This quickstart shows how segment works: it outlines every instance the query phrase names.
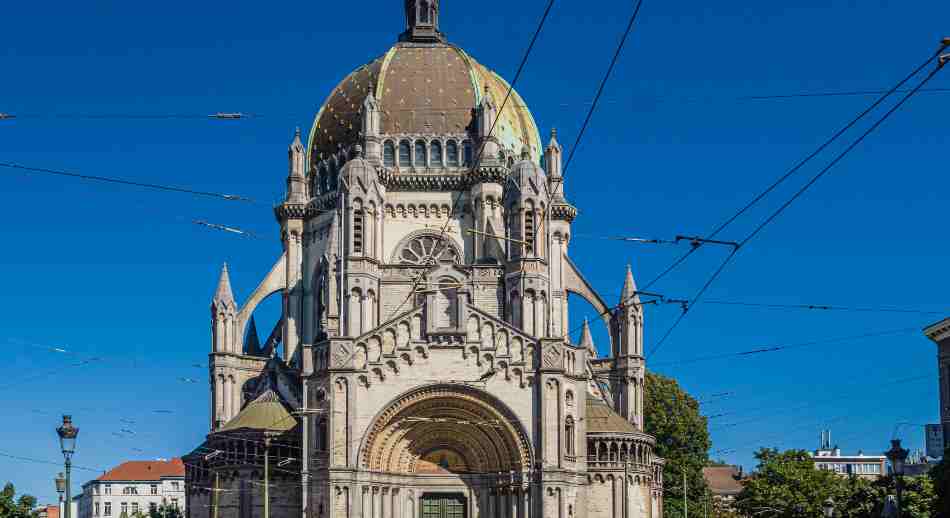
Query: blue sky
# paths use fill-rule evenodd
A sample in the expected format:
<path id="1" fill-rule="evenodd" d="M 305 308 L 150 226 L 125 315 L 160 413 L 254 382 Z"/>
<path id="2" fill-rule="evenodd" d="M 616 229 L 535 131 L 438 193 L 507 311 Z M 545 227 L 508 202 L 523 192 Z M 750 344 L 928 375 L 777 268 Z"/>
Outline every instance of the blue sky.
<path id="1" fill-rule="evenodd" d="M 0 121 L 0 161 L 248 195 L 262 204 L 242 204 L 0 170 L 0 235 L 4 288 L 0 293 L 0 339 L 8 359 L 1 368 L 3 453 L 59 460 L 54 429 L 61 413 L 72 413 L 81 429 L 76 465 L 106 469 L 125 459 L 179 456 L 199 443 L 207 429 L 208 387 L 204 368 L 209 347 L 208 307 L 221 263 L 228 260 L 237 297 L 246 297 L 280 251 L 270 204 L 283 193 L 287 146 L 297 125 L 306 129 L 331 88 L 350 70 L 384 52 L 402 29 L 401 2 L 342 3 L 166 2 L 157 7 L 111 1 L 20 3 L 6 5 L 0 43 L 0 112 L 22 115 L 17 121 Z M 636 245 L 595 239 L 607 235 L 658 237 L 707 232 L 871 102 L 867 96 L 749 102 L 736 97 L 887 88 L 921 62 L 945 33 L 950 3 L 933 1 L 647 2 L 565 183 L 568 196 L 580 209 L 571 254 L 608 301 L 619 297 L 626 263 L 644 283 L 682 252 L 679 248 Z M 842 449 L 878 452 L 886 448 L 897 422 L 928 423 L 937 419 L 935 348 L 918 330 L 943 315 L 801 311 L 705 305 L 696 308 L 651 362 L 658 372 L 675 377 L 700 399 L 728 391 L 735 395 L 704 406 L 706 414 L 735 413 L 711 421 L 715 450 L 736 450 L 717 457 L 751 466 L 755 447 L 815 448 L 820 428 L 830 427 Z M 946 216 L 948 204 L 946 93 L 928 93 L 917 97 L 745 249 L 710 291 L 707 298 L 767 303 L 919 308 L 950 313 Z M 569 149 L 633 4 L 610 0 L 596 4 L 558 1 L 518 87 L 545 134 L 554 125 Z M 444 1 L 442 21 L 450 40 L 510 79 L 546 2 Z M 696 292 L 727 251 L 709 246 L 653 289 L 676 299 Z M 22 489 L 53 502 L 55 467 L 0 457 L 0 470 Z M 729 360 L 683 363 L 694 357 L 908 328 L 918 331 Z M 74 119 L 61 114 L 206 114 L 220 111 L 259 114 L 246 121 Z M 738 240 L 833 155 L 827 155 L 723 235 Z M 648 349 L 678 314 L 671 306 L 647 309 Z M 196 218 L 257 231 L 267 240 L 245 239 L 193 226 Z M 44 350 L 45 345 L 104 360 L 76 367 L 77 357 Z M 922 429 L 906 426 L 900 433 L 912 447 L 922 446 Z M 572 312 L 576 324 L 590 309 L 578 304 Z M 950 88 L 947 71 L 929 86 Z M 114 436 L 122 427 L 136 432 L 134 439 Z M 595 341 L 606 346 L 605 333 L 595 327 Z M 889 383 L 924 374 L 931 379 Z"/>

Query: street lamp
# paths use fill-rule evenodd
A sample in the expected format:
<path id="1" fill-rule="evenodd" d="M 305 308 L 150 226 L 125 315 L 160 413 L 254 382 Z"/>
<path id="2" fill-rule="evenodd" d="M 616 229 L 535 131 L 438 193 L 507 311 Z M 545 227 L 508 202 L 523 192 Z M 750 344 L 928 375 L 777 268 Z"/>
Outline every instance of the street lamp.
<path id="1" fill-rule="evenodd" d="M 64 518 L 71 518 L 71 489 L 70 485 L 71 465 L 71 457 L 75 451 L 76 439 L 80 430 L 72 425 L 71 415 L 64 415 L 62 425 L 56 429 L 58 435 L 60 440 L 61 450 L 64 456 L 65 462 L 65 481 L 64 479 L 65 501 Z"/>
<path id="2" fill-rule="evenodd" d="M 63 498 L 63 494 L 66 486 L 66 482 L 61 471 L 54 480 L 56 490 L 59 496 L 59 501 L 62 505 Z"/>
<path id="3" fill-rule="evenodd" d="M 897 512 L 897 518 L 901 518 L 902 496 L 902 476 L 904 473 L 905 462 L 909 454 L 908 450 L 902 448 L 900 439 L 893 439 L 891 449 L 884 453 L 891 463 L 895 477 Z"/>
<path id="4" fill-rule="evenodd" d="M 834 518 L 834 510 L 835 502 L 830 498 L 826 499 L 823 504 L 824 516 L 827 518 Z"/>

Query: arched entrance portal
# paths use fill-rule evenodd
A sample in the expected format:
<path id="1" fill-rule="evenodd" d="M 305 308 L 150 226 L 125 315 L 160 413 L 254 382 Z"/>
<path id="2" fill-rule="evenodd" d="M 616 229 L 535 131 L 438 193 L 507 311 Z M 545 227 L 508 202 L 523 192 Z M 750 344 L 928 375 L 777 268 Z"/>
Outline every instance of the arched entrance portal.
<path id="1" fill-rule="evenodd" d="M 525 430 L 509 407 L 493 396 L 479 389 L 462 385 L 432 385 L 415 389 L 395 398 L 377 415 L 362 442 L 358 459 L 362 469 L 371 473 L 374 480 L 411 489 L 403 493 L 403 518 L 474 518 L 501 516 L 528 518 L 531 509 L 530 474 L 533 456 Z"/>

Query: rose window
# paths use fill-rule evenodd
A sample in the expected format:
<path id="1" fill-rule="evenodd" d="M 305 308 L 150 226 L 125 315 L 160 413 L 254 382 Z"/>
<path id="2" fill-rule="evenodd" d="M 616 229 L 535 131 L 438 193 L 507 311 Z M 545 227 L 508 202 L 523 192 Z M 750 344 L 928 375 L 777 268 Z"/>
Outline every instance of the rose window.
<path id="1" fill-rule="evenodd" d="M 427 236 L 418 237 L 412 240 L 404 247 L 399 256 L 400 260 L 403 264 L 421 265 L 432 264 L 457 264 L 459 260 L 458 252 L 453 247 L 448 245 L 445 239 L 438 236 Z"/>

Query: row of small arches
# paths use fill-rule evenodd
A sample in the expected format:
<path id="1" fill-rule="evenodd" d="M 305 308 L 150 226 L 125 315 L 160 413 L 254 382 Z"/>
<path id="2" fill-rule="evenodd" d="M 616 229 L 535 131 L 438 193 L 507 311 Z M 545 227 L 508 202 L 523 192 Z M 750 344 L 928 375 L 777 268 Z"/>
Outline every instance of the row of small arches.
<path id="1" fill-rule="evenodd" d="M 412 142 L 406 138 L 398 142 L 391 140 L 385 141 L 383 147 L 383 162 L 386 167 L 452 167 L 471 166 L 473 158 L 472 142 L 468 140 L 460 142 L 451 138 L 444 142 L 440 140 L 432 140 L 428 142 L 422 139 Z"/>

